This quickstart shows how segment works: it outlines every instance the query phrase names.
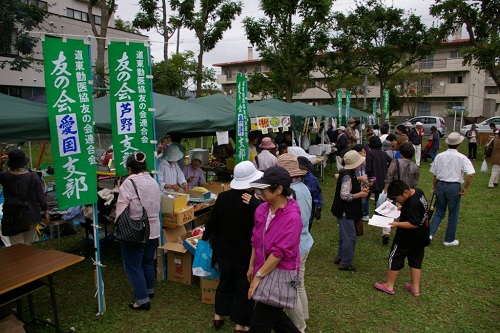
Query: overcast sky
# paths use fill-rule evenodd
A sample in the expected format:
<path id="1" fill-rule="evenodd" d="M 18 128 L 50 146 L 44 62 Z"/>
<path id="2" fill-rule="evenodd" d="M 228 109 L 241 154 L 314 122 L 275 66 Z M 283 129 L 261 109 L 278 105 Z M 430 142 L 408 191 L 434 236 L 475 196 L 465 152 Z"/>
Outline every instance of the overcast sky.
<path id="1" fill-rule="evenodd" d="M 233 23 L 232 29 L 226 31 L 223 38 L 212 51 L 204 54 L 204 65 L 209 67 L 215 63 L 219 63 L 235 61 L 246 60 L 248 53 L 247 49 L 250 44 L 247 39 L 242 25 L 242 21 L 245 17 L 249 16 L 257 18 L 265 16 L 259 9 L 258 0 L 242 0 L 243 4 L 242 15 L 237 18 Z M 416 14 L 421 16 L 423 22 L 429 25 L 433 22 L 434 18 L 429 15 L 429 7 L 435 2 L 432 0 L 401 0 L 391 1 L 385 0 L 385 3 L 389 5 L 393 4 L 397 7 L 412 11 Z M 123 19 L 128 21 L 132 21 L 139 10 L 138 0 L 117 0 L 118 8 L 115 18 L 118 16 Z M 199 48 L 193 32 L 185 30 L 181 30 L 180 41 L 180 50 L 192 50 L 197 56 Z M 148 35 L 152 43 L 152 52 L 155 61 L 161 61 L 163 58 L 163 52 L 162 37 L 154 31 L 141 33 Z M 334 2 L 333 10 L 346 12 L 355 8 L 355 0 L 338 0 Z M 176 47 L 176 36 L 174 36 L 169 43 L 169 53 L 174 52 Z M 254 59 L 259 56 L 254 50 Z"/>

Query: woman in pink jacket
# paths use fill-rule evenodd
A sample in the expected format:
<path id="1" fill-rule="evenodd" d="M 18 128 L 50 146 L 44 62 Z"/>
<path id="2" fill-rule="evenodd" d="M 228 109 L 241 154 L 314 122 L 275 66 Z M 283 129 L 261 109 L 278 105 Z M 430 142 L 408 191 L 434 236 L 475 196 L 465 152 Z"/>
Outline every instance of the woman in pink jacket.
<path id="1" fill-rule="evenodd" d="M 147 171 L 146 160 L 146 155 L 140 151 L 129 156 L 126 163 L 129 175 L 119 188 L 119 193 L 116 205 L 116 216 L 119 217 L 126 207 L 130 207 L 130 216 L 132 219 L 139 220 L 142 214 L 142 206 L 146 211 L 150 226 L 150 234 L 147 243 L 137 243 L 121 242 L 121 252 L 124 269 L 131 284 L 134 294 L 135 302 L 129 306 L 133 310 L 150 310 L 150 298 L 154 297 L 155 279 L 154 254 L 158 245 L 158 241 L 160 234 L 160 224 L 159 217 L 161 194 L 157 183 Z M 137 193 L 134 187 L 134 183 L 137 189 Z"/>
<path id="2" fill-rule="evenodd" d="M 252 252 L 247 276 L 250 283 L 248 294 L 249 299 L 253 296 L 263 278 L 275 269 L 286 271 L 294 271 L 297 276 L 300 263 L 299 247 L 302 224 L 300 209 L 296 201 L 288 197 L 292 194 L 290 173 L 281 166 L 274 166 L 266 170 L 262 178 L 249 184 L 253 187 L 259 189 L 266 202 L 260 205 L 255 212 L 255 224 L 251 241 L 252 247 Z M 250 328 L 251 333 L 270 333 L 272 329 L 278 333 L 300 333 L 288 316 L 284 313 L 283 308 L 273 306 L 260 302 L 256 302 Z"/>

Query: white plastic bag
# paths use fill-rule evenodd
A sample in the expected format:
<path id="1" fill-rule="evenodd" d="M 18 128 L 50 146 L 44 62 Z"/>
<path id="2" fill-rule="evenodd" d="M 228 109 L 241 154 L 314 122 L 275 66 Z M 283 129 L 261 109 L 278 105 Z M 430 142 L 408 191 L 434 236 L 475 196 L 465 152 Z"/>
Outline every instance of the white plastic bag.
<path id="1" fill-rule="evenodd" d="M 377 208 L 385 202 L 387 198 L 387 193 L 383 191 L 380 194 L 378 199 L 376 203 L 376 208 Z"/>
<path id="2" fill-rule="evenodd" d="M 483 160 L 481 167 L 481 172 L 486 173 L 488 172 L 488 166 L 486 160 Z"/>

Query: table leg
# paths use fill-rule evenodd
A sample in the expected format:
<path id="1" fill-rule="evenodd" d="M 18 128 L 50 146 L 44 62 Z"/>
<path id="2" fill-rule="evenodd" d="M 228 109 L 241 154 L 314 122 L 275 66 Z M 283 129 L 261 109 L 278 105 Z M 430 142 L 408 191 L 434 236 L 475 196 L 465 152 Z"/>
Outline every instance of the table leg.
<path id="1" fill-rule="evenodd" d="M 50 293 L 53 312 L 54 321 L 54 325 L 57 333 L 61 332 L 58 314 L 56 299 L 55 288 L 52 274 L 48 275 Z"/>

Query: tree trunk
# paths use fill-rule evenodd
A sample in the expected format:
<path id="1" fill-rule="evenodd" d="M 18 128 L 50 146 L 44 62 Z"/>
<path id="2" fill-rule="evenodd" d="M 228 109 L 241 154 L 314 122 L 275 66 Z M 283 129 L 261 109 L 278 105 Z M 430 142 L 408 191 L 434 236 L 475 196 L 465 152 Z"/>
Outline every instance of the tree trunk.
<path id="1" fill-rule="evenodd" d="M 201 97 L 202 91 L 203 70 L 203 52 L 204 54 L 203 46 L 201 40 L 200 41 L 200 51 L 198 57 L 197 71 L 196 78 L 196 97 Z"/>
<path id="2" fill-rule="evenodd" d="M 162 11 L 163 27 L 162 25 L 163 33 L 164 44 L 163 47 L 163 51 L 164 61 L 166 65 L 168 62 L 168 45 L 169 37 L 167 25 L 167 5 L 166 0 L 162 0 Z"/>

